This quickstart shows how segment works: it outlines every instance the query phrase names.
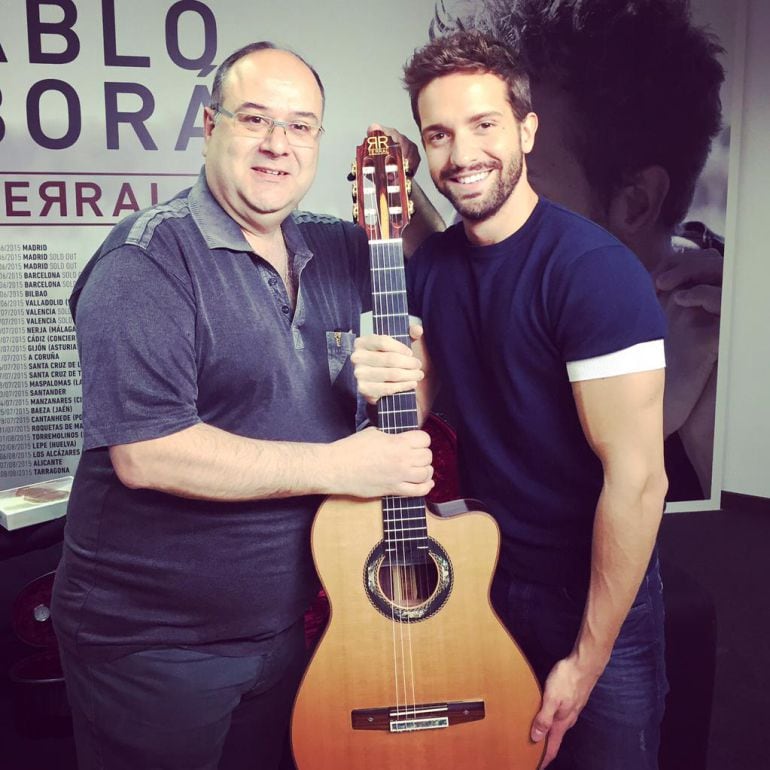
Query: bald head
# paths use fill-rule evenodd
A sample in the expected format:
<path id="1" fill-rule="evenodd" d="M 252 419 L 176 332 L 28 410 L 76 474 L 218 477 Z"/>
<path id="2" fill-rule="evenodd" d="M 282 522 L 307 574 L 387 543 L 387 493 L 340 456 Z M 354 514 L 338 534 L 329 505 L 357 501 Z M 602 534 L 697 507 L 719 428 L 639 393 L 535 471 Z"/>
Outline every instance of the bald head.
<path id="1" fill-rule="evenodd" d="M 260 52 L 273 52 L 284 54 L 300 62 L 305 66 L 312 76 L 320 93 L 322 106 L 325 101 L 325 91 L 320 77 L 315 69 L 303 58 L 297 54 L 287 49 L 281 48 L 268 41 L 260 41 L 245 46 L 235 51 L 222 62 L 216 71 L 212 88 L 211 101 L 213 105 L 222 105 L 225 95 L 226 82 L 232 68 L 243 59 Z"/>
<path id="2" fill-rule="evenodd" d="M 271 46 L 262 45 L 244 50 L 223 64 L 217 76 L 218 101 L 204 111 L 204 149 L 206 177 L 210 191 L 225 211 L 249 234 L 274 232 L 297 205 L 312 184 L 317 166 L 323 114 L 323 92 L 312 69 L 294 53 Z M 287 128 L 296 122 L 319 128 L 307 142 L 295 143 Z M 277 130 L 253 131 L 243 124 L 238 115 L 253 116 L 262 120 L 260 127 L 271 121 Z"/>

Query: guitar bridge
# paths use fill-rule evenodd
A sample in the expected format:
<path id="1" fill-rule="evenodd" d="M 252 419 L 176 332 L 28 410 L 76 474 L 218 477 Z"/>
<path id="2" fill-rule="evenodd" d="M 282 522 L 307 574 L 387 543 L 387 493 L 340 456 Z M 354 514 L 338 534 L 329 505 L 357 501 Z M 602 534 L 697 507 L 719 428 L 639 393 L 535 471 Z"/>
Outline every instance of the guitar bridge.
<path id="1" fill-rule="evenodd" d="M 408 706 L 365 709 L 356 709 L 351 712 L 351 722 L 353 730 L 379 730 L 399 733 L 446 728 L 463 723 L 484 719 L 485 715 L 484 701 L 458 701 L 446 703 L 419 704 Z"/>
<path id="2" fill-rule="evenodd" d="M 421 730 L 438 729 L 449 727 L 449 721 L 447 717 L 441 717 L 439 718 L 417 718 L 397 720 L 391 720 L 390 725 L 390 732 L 408 732 Z"/>

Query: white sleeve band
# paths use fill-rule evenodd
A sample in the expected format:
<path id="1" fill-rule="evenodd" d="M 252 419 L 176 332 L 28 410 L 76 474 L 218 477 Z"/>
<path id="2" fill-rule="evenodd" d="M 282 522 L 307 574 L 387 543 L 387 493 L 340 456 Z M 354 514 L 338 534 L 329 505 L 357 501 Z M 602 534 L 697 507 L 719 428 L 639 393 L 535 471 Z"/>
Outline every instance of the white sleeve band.
<path id="1" fill-rule="evenodd" d="M 591 358 L 566 363 L 569 381 L 572 382 L 610 377 L 665 368 L 665 355 L 663 338 L 637 344 L 627 348 L 607 354 Z"/>

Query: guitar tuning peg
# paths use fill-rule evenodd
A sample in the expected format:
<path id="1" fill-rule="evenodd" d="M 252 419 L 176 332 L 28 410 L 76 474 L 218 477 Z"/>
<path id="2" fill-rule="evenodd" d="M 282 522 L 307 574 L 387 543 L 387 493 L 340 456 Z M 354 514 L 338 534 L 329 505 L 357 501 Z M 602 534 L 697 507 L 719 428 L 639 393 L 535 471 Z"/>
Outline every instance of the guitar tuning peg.
<path id="1" fill-rule="evenodd" d="M 354 202 L 357 201 L 358 194 L 357 189 L 357 185 L 354 183 L 352 186 L 352 198 Z"/>
<path id="2" fill-rule="evenodd" d="M 408 212 L 410 217 L 414 215 L 414 211 L 415 207 L 413 200 L 409 200 L 408 203 Z"/>
<path id="3" fill-rule="evenodd" d="M 405 158 L 403 161 L 403 167 L 404 173 L 406 177 L 410 178 L 413 176 L 413 172 L 410 169 L 410 167 L 409 160 Z"/>
<path id="4" fill-rule="evenodd" d="M 358 206 L 354 204 L 352 208 L 352 216 L 353 222 L 357 223 L 358 221 Z"/>
<path id="5" fill-rule="evenodd" d="M 405 190 L 407 195 L 411 195 L 412 186 L 412 182 L 411 178 L 407 178 L 405 182 Z"/>
<path id="6" fill-rule="evenodd" d="M 350 173 L 347 176 L 348 181 L 353 181 L 356 179 L 357 175 L 357 163 L 354 161 L 352 164 Z"/>

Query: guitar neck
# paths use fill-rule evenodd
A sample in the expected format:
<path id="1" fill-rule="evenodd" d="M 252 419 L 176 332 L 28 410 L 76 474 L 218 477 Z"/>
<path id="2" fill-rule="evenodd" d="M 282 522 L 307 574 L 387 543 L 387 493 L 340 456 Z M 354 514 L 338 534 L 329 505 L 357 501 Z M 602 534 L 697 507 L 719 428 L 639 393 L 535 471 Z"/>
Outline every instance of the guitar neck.
<path id="1" fill-rule="evenodd" d="M 373 327 L 376 334 L 391 336 L 406 345 L 411 345 L 402 243 L 400 239 L 370 241 L 370 264 L 372 280 Z M 415 390 L 384 397 L 378 403 L 379 428 L 384 432 L 394 434 L 419 428 Z"/>
<path id="2" fill-rule="evenodd" d="M 372 281 L 373 315 L 373 326 L 375 333 L 392 337 L 407 345 L 411 344 L 402 244 L 401 239 L 370 241 L 370 262 Z M 427 523 L 425 519 L 425 502 L 423 498 L 411 498 L 396 496 L 386 496 L 382 504 L 385 547 L 394 562 L 413 563 L 422 561 L 421 552 L 427 549 Z M 378 417 L 380 429 L 387 433 L 396 434 L 419 427 L 415 390 L 382 397 L 378 403 Z"/>
<path id="3" fill-rule="evenodd" d="M 373 326 L 375 333 L 392 337 L 411 346 L 402 241 L 401 235 L 411 213 L 411 205 L 407 198 L 409 186 L 405 177 L 405 166 L 399 145 L 379 130 L 372 130 L 358 148 L 354 165 L 356 182 L 354 195 L 356 218 L 365 231 L 369 245 L 373 308 Z M 424 498 L 388 496 L 382 500 L 384 544 L 390 563 L 400 565 L 422 563 L 428 556 L 428 538 Z M 415 390 L 381 398 L 378 404 L 379 427 L 384 433 L 397 434 L 419 427 Z"/>

